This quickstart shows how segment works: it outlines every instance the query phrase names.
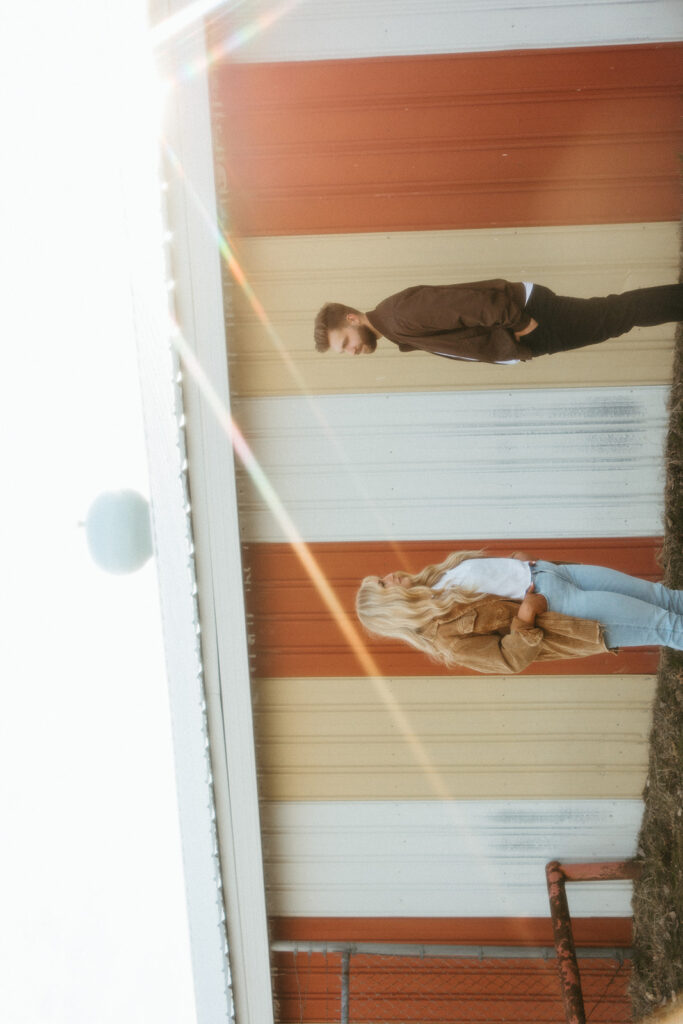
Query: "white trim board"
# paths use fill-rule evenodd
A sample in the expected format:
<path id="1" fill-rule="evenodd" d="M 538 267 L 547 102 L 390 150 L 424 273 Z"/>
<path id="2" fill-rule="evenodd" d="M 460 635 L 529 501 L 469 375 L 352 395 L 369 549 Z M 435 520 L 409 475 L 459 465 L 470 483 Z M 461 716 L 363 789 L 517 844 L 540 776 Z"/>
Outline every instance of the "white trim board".
<path id="1" fill-rule="evenodd" d="M 248 62 L 325 60 L 350 58 L 632 44 L 683 39 L 683 14 L 679 0 L 531 0 L 524 4 L 511 0 L 377 0 L 371 6 L 364 0 L 292 0 L 279 6 L 281 16 L 273 18 L 273 0 L 252 0 L 227 12 L 224 36 L 225 53 L 233 59 Z"/>
<path id="2" fill-rule="evenodd" d="M 170 541 L 159 554 L 162 597 L 172 608 L 179 598 L 190 598 L 196 564 L 204 690 L 188 709 L 188 680 L 182 677 L 181 665 L 190 650 L 195 660 L 200 636 L 193 621 L 191 633 L 174 619 L 169 621 L 167 640 L 169 674 L 178 679 L 172 690 L 183 838 L 189 850 L 197 840 L 192 831 L 192 812 L 211 826 L 199 838 L 211 838 L 210 861 L 220 865 L 223 890 L 199 891 L 197 879 L 204 867 L 188 860 L 186 867 L 192 938 L 198 1020 L 202 1024 L 236 1020 L 241 1024 L 273 1024 L 273 1011 L 244 606 L 233 462 L 230 442 L 188 372 L 184 372 L 183 395 L 195 549 Z M 165 137 L 175 156 L 168 164 L 167 212 L 173 235 L 171 247 L 176 313 L 182 334 L 229 415 L 229 397 L 219 253 L 215 230 L 210 229 L 216 206 L 205 48 L 201 31 L 183 30 L 160 47 L 160 63 L 174 86 L 169 95 Z M 162 436 L 152 409 L 149 441 L 151 466 L 166 485 L 155 493 L 155 518 L 161 526 L 189 512 L 187 497 L 181 490 L 183 466 L 176 436 Z M 227 927 L 229 966 L 226 961 L 221 992 L 206 947 L 206 922 L 218 918 L 222 932 Z M 151 362 L 143 377 L 151 401 L 167 392 L 162 381 L 171 379 Z M 182 0 L 160 0 L 155 6 L 155 22 L 184 10 Z M 187 794 L 188 778 L 204 771 L 203 788 Z M 165 557 L 174 562 L 174 575 L 165 572 Z M 207 752 L 211 762 L 211 775 L 207 777 Z M 228 920 L 222 920 L 223 899 Z"/>

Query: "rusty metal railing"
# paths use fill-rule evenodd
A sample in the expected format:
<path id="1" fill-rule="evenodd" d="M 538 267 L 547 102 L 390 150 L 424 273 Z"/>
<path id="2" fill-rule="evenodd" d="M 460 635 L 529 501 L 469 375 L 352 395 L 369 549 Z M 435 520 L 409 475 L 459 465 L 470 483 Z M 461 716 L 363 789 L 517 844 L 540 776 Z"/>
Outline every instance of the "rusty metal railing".
<path id="1" fill-rule="evenodd" d="M 634 880 L 640 877 L 642 866 L 640 862 L 633 860 L 627 861 L 568 864 L 552 861 L 545 866 L 554 938 L 563 1002 L 567 1024 L 586 1024 L 586 1018 L 581 983 L 565 886 L 566 882 L 583 881 Z"/>

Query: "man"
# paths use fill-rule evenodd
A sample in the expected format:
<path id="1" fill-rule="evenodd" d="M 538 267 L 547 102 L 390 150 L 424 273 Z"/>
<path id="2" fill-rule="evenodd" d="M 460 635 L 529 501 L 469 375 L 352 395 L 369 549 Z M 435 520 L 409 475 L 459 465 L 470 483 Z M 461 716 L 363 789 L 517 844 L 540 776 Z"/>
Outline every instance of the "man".
<path id="1" fill-rule="evenodd" d="M 683 320 L 683 284 L 646 288 L 604 297 L 585 299 L 560 296 L 542 285 L 494 280 L 457 285 L 414 286 L 389 297 L 368 313 L 337 303 L 326 303 L 315 317 L 315 349 L 349 355 L 371 354 L 376 350 L 378 338 L 384 337 L 398 346 L 400 351 L 424 350 L 446 358 L 504 364 L 528 360 L 534 357 L 595 344 L 630 331 L 635 326 L 647 326 Z"/>

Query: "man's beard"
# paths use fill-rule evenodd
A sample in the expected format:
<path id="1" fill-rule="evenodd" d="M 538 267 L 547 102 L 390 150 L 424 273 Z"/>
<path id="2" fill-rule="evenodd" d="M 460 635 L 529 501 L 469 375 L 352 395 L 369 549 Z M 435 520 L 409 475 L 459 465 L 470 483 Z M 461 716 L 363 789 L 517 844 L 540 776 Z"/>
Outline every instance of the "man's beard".
<path id="1" fill-rule="evenodd" d="M 359 325 L 358 329 L 359 335 L 365 347 L 364 353 L 370 354 L 375 352 L 377 345 L 377 338 L 373 331 L 368 327 L 364 325 Z"/>

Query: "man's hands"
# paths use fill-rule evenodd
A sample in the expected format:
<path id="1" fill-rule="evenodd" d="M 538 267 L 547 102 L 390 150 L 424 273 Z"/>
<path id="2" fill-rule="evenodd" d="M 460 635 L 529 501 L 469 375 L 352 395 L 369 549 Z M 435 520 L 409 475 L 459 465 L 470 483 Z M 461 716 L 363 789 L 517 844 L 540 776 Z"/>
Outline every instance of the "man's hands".
<path id="1" fill-rule="evenodd" d="M 536 616 L 546 611 L 548 606 L 544 595 L 534 593 L 534 584 L 532 583 L 526 592 L 525 596 L 518 610 L 517 615 L 520 621 L 526 625 L 533 626 L 535 625 Z"/>

